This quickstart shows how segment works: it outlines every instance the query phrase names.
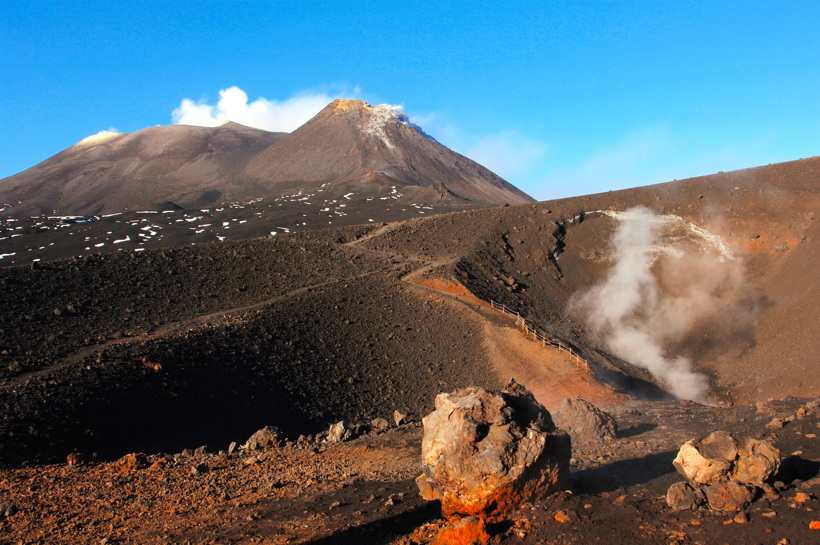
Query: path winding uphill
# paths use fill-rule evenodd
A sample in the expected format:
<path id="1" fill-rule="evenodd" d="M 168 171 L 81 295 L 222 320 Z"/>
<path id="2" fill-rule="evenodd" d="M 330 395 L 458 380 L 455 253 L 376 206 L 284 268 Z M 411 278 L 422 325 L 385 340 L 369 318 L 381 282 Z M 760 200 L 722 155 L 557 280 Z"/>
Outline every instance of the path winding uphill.
<path id="1" fill-rule="evenodd" d="M 498 378 L 513 377 L 519 382 L 527 384 L 537 399 L 549 409 L 554 410 L 567 398 L 579 396 L 601 406 L 612 406 L 626 401 L 629 397 L 618 392 L 604 381 L 595 377 L 588 364 L 566 351 L 540 341 L 526 334 L 526 325 L 523 330 L 519 325 L 524 322 L 505 315 L 488 302 L 480 299 L 455 278 L 454 268 L 459 259 L 425 260 L 413 255 L 410 260 L 417 261 L 422 265 L 407 273 L 402 279 L 415 286 L 438 303 L 453 305 L 463 313 L 463 323 L 473 322 L 483 330 L 482 348 Z M 360 238 L 348 243 L 349 247 L 362 248 L 362 244 L 401 228 L 405 222 L 395 222 L 381 227 Z M 382 253 L 391 258 L 395 258 L 396 253 L 364 248 L 368 252 Z"/>

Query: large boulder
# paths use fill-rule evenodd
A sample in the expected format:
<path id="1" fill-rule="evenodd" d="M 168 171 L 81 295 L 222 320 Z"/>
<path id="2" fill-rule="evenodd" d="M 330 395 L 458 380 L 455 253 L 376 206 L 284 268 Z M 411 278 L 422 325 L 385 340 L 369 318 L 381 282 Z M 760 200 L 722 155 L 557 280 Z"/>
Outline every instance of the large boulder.
<path id="1" fill-rule="evenodd" d="M 594 405 L 580 398 L 571 398 L 563 401 L 553 416 L 555 424 L 569 433 L 571 437 L 573 445 L 594 445 L 609 442 L 617 437 L 617 423 L 611 416 Z"/>
<path id="2" fill-rule="evenodd" d="M 780 451 L 767 443 L 753 438 L 737 439 L 728 432 L 718 431 L 701 440 L 690 440 L 682 446 L 673 463 L 677 470 L 690 481 L 703 484 L 710 484 L 720 481 L 727 480 L 742 483 L 761 484 L 776 473 L 780 464 Z"/>
<path id="3" fill-rule="evenodd" d="M 277 447 L 281 446 L 283 440 L 281 431 L 276 426 L 265 426 L 254 433 L 246 442 L 243 446 L 244 449 L 249 450 L 257 450 L 272 447 Z"/>
<path id="4" fill-rule="evenodd" d="M 555 426 L 549 413 L 526 388 L 512 381 L 499 392 L 472 387 L 438 395 L 435 401 L 436 409 L 423 419 L 424 433 L 422 448 L 423 474 L 416 480 L 423 498 L 430 500 L 441 500 L 443 516 L 450 518 L 465 515 L 495 520 L 503 518 L 511 509 L 537 496 L 547 495 L 564 487 L 569 474 L 569 460 L 571 456 L 570 437 Z"/>
<path id="5" fill-rule="evenodd" d="M 776 473 L 780 465 L 780 451 L 768 443 L 752 438 L 739 439 L 727 432 L 717 430 L 702 440 L 690 440 L 682 446 L 673 463 L 676 468 L 689 482 L 672 484 L 667 493 L 667 502 L 674 510 L 703 508 L 724 511 L 738 511 L 747 507 L 759 492 L 759 487 Z"/>
<path id="6" fill-rule="evenodd" d="M 349 423 L 345 421 L 340 421 L 329 426 L 327 437 L 328 442 L 340 443 L 349 440 L 355 437 L 355 428 Z"/>

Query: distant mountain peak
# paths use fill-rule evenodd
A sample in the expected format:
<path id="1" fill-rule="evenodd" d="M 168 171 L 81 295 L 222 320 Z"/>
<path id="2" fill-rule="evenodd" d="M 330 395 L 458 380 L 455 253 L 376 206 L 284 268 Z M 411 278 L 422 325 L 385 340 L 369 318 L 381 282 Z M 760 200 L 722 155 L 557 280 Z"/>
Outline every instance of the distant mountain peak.
<path id="1" fill-rule="evenodd" d="M 396 125 L 403 125 L 413 129 L 422 136 L 434 142 L 439 143 L 436 139 L 429 135 L 418 125 L 410 121 L 409 116 L 403 112 L 401 105 L 379 104 L 374 107 L 362 100 L 336 99 L 325 108 L 324 113 L 331 115 L 343 115 L 354 113 L 362 117 L 360 127 L 363 133 L 370 136 L 376 137 L 382 141 L 388 149 L 393 149 L 394 145 L 383 129 L 391 124 Z"/>

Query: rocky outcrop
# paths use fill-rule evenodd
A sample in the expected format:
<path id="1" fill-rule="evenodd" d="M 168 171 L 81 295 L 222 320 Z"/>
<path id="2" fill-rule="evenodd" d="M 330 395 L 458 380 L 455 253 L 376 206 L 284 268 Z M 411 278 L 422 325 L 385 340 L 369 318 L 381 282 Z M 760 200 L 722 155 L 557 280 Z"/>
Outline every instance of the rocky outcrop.
<path id="1" fill-rule="evenodd" d="M 266 426 L 253 434 L 246 442 L 243 447 L 245 450 L 256 450 L 268 447 L 277 447 L 282 445 L 282 435 L 280 430 L 274 426 Z"/>
<path id="2" fill-rule="evenodd" d="M 676 468 L 689 482 L 674 483 L 668 490 L 666 501 L 675 510 L 704 508 L 723 511 L 739 511 L 746 508 L 758 494 L 760 486 L 776 473 L 780 465 L 780 451 L 767 443 L 751 438 L 738 439 L 726 432 L 718 431 L 703 439 L 689 441 L 682 446 L 673 463 Z"/>
<path id="3" fill-rule="evenodd" d="M 553 416 L 555 424 L 569 433 L 571 437 L 573 445 L 585 444 L 590 445 L 605 443 L 615 439 L 617 435 L 617 423 L 611 416 L 594 405 L 580 398 L 571 398 L 563 401 Z"/>
<path id="4" fill-rule="evenodd" d="M 352 425 L 345 421 L 340 421 L 330 426 L 327 433 L 327 439 L 329 442 L 340 443 L 351 439 L 355 437 L 355 429 Z"/>
<path id="5" fill-rule="evenodd" d="M 423 498 L 430 500 L 441 500 L 444 517 L 474 516 L 491 520 L 503 518 L 510 509 L 537 496 L 546 495 L 563 487 L 569 474 L 570 438 L 566 433 L 556 428 L 549 413 L 526 388 L 512 381 L 499 392 L 472 387 L 438 395 L 435 402 L 436 409 L 423 419 L 424 435 L 422 446 L 423 474 L 416 480 Z"/>
<path id="6" fill-rule="evenodd" d="M 766 442 L 750 438 L 738 439 L 726 432 L 718 431 L 701 440 L 690 440 L 682 446 L 673 463 L 677 470 L 689 480 L 703 484 L 709 484 L 724 480 L 730 480 L 738 482 L 758 484 L 767 480 L 778 470 L 780 463 L 780 452 Z"/>

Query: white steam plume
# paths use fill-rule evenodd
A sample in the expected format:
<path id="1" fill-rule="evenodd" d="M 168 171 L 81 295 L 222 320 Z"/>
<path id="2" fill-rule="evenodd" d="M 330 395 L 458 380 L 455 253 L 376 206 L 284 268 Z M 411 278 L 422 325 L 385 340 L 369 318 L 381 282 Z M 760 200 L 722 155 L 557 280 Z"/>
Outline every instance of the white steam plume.
<path id="1" fill-rule="evenodd" d="M 268 99 L 261 97 L 248 103 L 248 93 L 235 86 L 219 90 L 219 99 L 215 106 L 185 98 L 172 113 L 172 119 L 175 124 L 215 127 L 227 121 L 231 121 L 248 126 L 270 131 L 291 132 L 306 122 L 335 98 L 322 93 L 302 93 L 281 101 Z"/>
<path id="2" fill-rule="evenodd" d="M 604 342 L 615 355 L 647 370 L 666 385 L 670 392 L 680 398 L 704 402 L 708 400 L 708 382 L 706 377 L 693 371 L 689 360 L 684 357 L 669 357 L 664 350 L 664 343 L 680 341 L 697 321 L 717 311 L 721 303 L 713 282 L 708 280 L 702 285 L 698 283 L 698 276 L 709 277 L 708 265 L 702 260 L 694 260 L 705 268 L 690 275 L 676 286 L 675 293 L 664 293 L 652 269 L 658 255 L 658 232 L 667 222 L 668 218 L 655 215 L 646 208 L 638 207 L 617 215 L 620 223 L 611 241 L 615 262 L 604 282 L 595 286 L 574 301 L 574 309 L 582 314 L 592 334 Z"/>

